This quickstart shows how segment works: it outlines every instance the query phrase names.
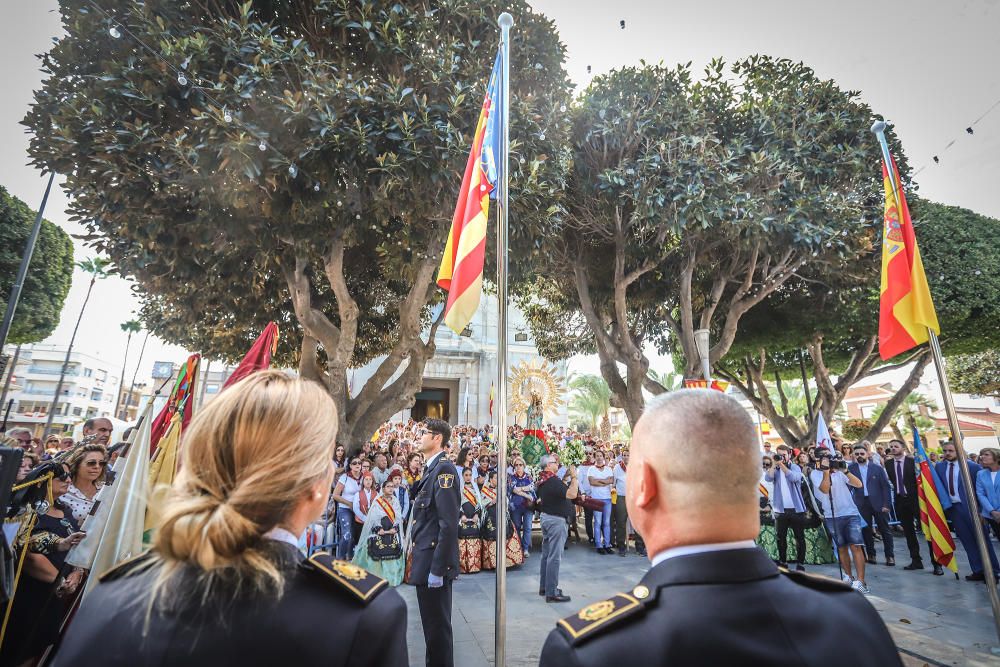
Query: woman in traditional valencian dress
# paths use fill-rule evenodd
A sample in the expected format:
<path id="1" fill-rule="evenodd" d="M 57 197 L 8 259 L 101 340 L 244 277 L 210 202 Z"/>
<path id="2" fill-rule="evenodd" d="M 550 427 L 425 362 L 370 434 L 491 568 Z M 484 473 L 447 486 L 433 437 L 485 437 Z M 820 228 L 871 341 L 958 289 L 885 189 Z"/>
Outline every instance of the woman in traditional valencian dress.
<path id="1" fill-rule="evenodd" d="M 497 562 L 496 555 L 497 525 L 497 483 L 498 475 L 496 471 L 490 471 L 488 481 L 483 487 L 481 492 L 485 508 L 481 531 L 482 539 L 482 570 L 495 570 Z M 505 554 L 506 558 L 506 566 L 509 568 L 521 565 L 525 559 L 521 543 L 508 516 L 506 524 Z"/>
<path id="2" fill-rule="evenodd" d="M 402 535 L 402 526 L 403 514 L 396 493 L 402 478 L 402 471 L 393 470 L 378 494 L 370 504 L 353 560 L 355 564 L 387 580 L 393 587 L 402 583 L 405 565 Z"/>
<path id="3" fill-rule="evenodd" d="M 462 493 L 459 520 L 459 555 L 460 573 L 465 574 L 480 572 L 482 566 L 481 520 L 483 507 L 483 501 L 478 488 L 473 481 L 473 470 L 470 466 L 462 470 Z"/>

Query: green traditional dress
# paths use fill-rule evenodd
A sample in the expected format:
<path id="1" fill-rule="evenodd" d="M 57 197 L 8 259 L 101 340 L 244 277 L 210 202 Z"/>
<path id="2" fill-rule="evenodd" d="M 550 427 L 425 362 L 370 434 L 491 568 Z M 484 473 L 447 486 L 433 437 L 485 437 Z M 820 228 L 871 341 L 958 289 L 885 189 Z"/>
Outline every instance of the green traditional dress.
<path id="1" fill-rule="evenodd" d="M 399 502 L 395 497 L 388 498 L 383 494 L 379 494 L 372 503 L 361 533 L 352 562 L 374 574 L 385 579 L 393 586 L 397 586 L 402 582 L 405 568 L 405 549 L 401 550 L 399 558 L 385 560 L 373 560 L 369 555 L 369 538 L 377 536 L 379 530 L 395 530 L 400 537 L 400 544 L 402 544 L 402 514 Z"/>

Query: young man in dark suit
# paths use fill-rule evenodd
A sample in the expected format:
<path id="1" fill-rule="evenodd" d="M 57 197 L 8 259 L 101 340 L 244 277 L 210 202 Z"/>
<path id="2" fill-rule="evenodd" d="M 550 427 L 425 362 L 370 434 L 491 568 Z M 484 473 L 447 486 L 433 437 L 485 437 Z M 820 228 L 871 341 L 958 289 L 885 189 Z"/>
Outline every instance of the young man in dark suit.
<path id="1" fill-rule="evenodd" d="M 426 460 L 424 472 L 414 489 L 412 507 L 413 516 L 410 537 L 412 562 L 407 581 L 416 586 L 418 603 L 426 646 L 426 665 L 431 666 L 451 667 L 454 663 L 454 649 L 451 617 L 452 609 L 452 583 L 459 573 L 458 525 L 459 521 L 461 485 L 455 466 L 445 454 L 452 434 L 448 423 L 437 419 L 428 419 L 418 445 Z"/>
<path id="2" fill-rule="evenodd" d="M 943 461 L 939 461 L 935 466 L 939 478 L 944 484 L 944 493 L 948 494 L 952 506 L 945 510 L 946 517 L 953 527 L 966 552 L 972 573 L 964 578 L 968 581 L 985 581 L 983 562 L 974 530 L 984 530 L 978 515 L 969 502 L 959 466 L 962 462 L 967 466 L 974 484 L 981 467 L 977 464 L 967 460 L 960 461 L 954 444 L 946 441 L 942 446 Z M 994 575 L 998 573 L 997 558 L 987 533 L 986 543 Z"/>
<path id="3" fill-rule="evenodd" d="M 909 570 L 922 570 L 924 567 L 920 553 L 920 543 L 917 537 L 919 526 L 919 508 L 916 475 L 916 467 L 914 458 L 907 454 L 907 446 L 903 441 L 895 439 L 890 441 L 884 468 L 894 491 L 894 505 L 897 518 L 901 524 L 910 554 L 911 563 L 902 569 Z M 940 576 L 944 574 L 942 566 L 934 561 L 930 548 L 934 574 Z"/>
<path id="4" fill-rule="evenodd" d="M 863 531 L 868 564 L 876 564 L 876 556 L 873 526 L 877 526 L 882 537 L 887 566 L 895 566 L 893 537 L 888 523 L 891 501 L 891 490 L 886 470 L 868 460 L 868 449 L 866 445 L 859 443 L 853 446 L 854 461 L 849 464 L 848 469 L 852 474 L 863 481 L 862 489 L 853 488 L 854 501 L 866 525 Z"/>

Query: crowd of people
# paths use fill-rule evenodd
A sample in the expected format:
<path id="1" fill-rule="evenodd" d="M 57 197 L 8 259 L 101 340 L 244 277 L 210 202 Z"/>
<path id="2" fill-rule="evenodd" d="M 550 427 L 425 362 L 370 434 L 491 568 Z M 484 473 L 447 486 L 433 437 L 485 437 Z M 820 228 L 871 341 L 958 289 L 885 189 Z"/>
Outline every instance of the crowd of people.
<path id="1" fill-rule="evenodd" d="M 762 523 L 757 541 L 779 565 L 802 571 L 806 565 L 839 562 L 844 580 L 863 593 L 870 593 L 865 567 L 878 564 L 876 546 L 881 542 L 886 567 L 895 567 L 895 536 L 903 535 L 910 559 L 904 570 L 915 571 L 925 570 L 918 534 L 922 535 L 918 487 L 919 466 L 906 442 L 895 438 L 885 445 L 863 441 L 852 444 L 835 437 L 832 448 L 812 446 L 798 450 L 782 444 L 775 447 L 765 442 L 759 491 Z M 994 575 L 1000 573 L 989 533 L 1000 539 L 1000 486 L 997 479 L 1000 468 L 1000 450 L 988 448 L 961 461 L 954 443 L 944 442 L 939 453 L 933 450 L 926 455 L 943 486 L 945 517 L 966 552 L 970 573 L 964 577 L 968 581 L 985 581 L 984 567 L 974 531 L 983 530 Z M 980 513 L 974 517 L 961 477 L 960 465 L 967 466 L 975 487 Z M 926 545 L 934 575 L 944 575 L 944 566 L 936 560 L 931 542 Z M 788 542 L 789 531 L 794 541 Z"/>

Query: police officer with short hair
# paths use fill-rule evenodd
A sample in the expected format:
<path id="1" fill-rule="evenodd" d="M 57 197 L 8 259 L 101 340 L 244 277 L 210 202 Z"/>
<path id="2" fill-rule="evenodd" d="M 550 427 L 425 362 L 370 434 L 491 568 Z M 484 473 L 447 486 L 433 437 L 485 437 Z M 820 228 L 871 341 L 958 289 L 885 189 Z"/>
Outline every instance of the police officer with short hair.
<path id="1" fill-rule="evenodd" d="M 426 645 L 426 665 L 450 667 L 454 664 L 452 622 L 452 583 L 459 573 L 459 552 L 458 533 L 461 493 L 456 467 L 445 454 L 452 434 L 448 423 L 437 419 L 428 419 L 418 445 L 426 460 L 425 471 L 413 490 L 412 526 L 410 530 L 411 560 L 407 582 L 416 586 L 418 603 Z"/>
<path id="2" fill-rule="evenodd" d="M 319 384 L 287 376 L 279 371 L 264 371 L 245 378 L 208 404 L 186 430 L 181 470 L 164 507 L 152 550 L 105 572 L 72 621 L 54 660 L 56 666 L 99 665 L 106 667 L 167 666 L 372 665 L 402 667 L 409 663 L 405 636 L 407 605 L 388 582 L 349 562 L 336 560 L 323 552 L 306 559 L 298 548 L 299 535 L 323 514 L 334 472 L 332 460 L 338 424 L 334 402 Z M 274 447 L 277 441 L 290 443 L 290 447 Z"/>
<path id="3" fill-rule="evenodd" d="M 753 541 L 759 530 L 758 482 L 760 458 L 754 426 L 743 406 L 726 394 L 708 389 L 675 391 L 651 401 L 635 427 L 626 481 L 629 518 L 645 539 L 653 566 L 633 590 L 590 605 L 557 623 L 542 649 L 541 667 L 629 665 L 771 665 L 778 664 L 902 666 L 893 641 L 878 613 L 863 596 L 838 580 L 779 569 Z"/>

